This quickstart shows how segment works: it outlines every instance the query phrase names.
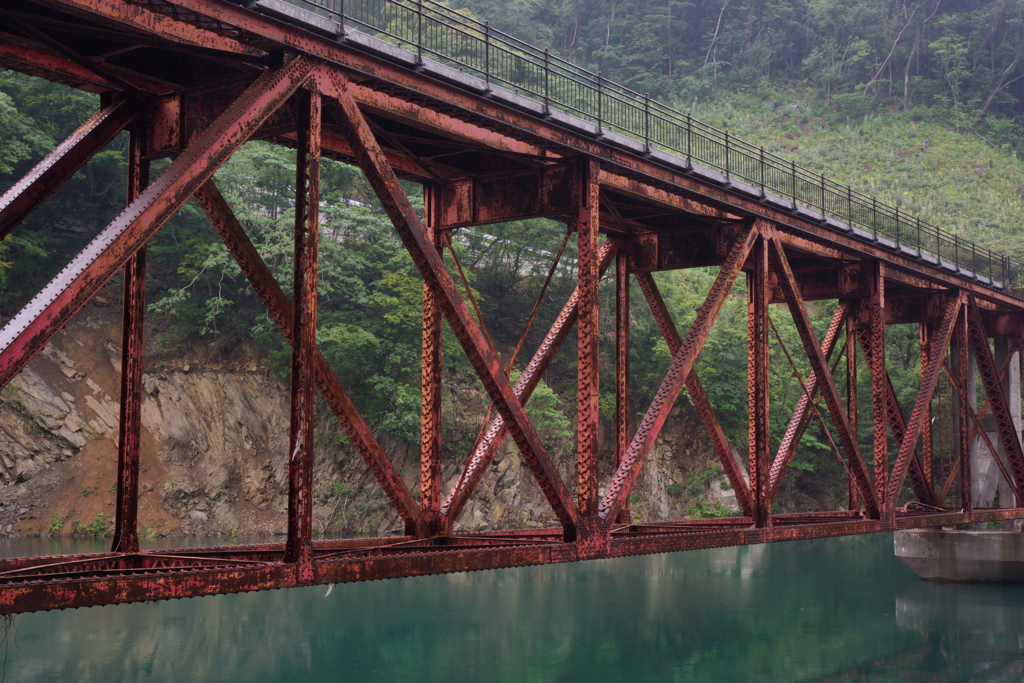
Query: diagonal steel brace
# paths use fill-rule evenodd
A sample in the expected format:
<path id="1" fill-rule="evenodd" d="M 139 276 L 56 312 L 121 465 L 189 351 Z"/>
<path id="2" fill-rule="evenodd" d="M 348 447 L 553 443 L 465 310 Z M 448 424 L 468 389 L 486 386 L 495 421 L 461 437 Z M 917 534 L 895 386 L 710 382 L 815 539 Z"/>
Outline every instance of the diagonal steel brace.
<path id="1" fill-rule="evenodd" d="M 758 235 L 758 231 L 752 227 L 736 242 L 724 263 L 679 350 L 675 355 L 665 378 L 635 434 L 626 453 L 617 469 L 599 506 L 599 516 L 609 522 L 616 518 L 640 472 L 644 462 L 692 369 L 694 362 L 722 308 L 730 291 L 744 264 Z"/>
<path id="2" fill-rule="evenodd" d="M 0 331 L 0 387 L 5 386 L 46 344 L 109 280 L 181 207 L 230 155 L 254 134 L 268 117 L 281 106 L 309 76 L 314 67 L 308 60 L 298 56 L 284 67 L 264 73 L 244 92 L 143 192 L 17 314 Z"/>
<path id="3" fill-rule="evenodd" d="M 375 438 L 369 426 L 361 416 L 320 351 L 316 349 L 313 354 L 313 363 L 318 387 L 350 439 L 365 460 L 370 470 L 407 525 L 413 525 L 419 512 L 419 507 L 409 490 Z M 291 304 L 212 180 L 206 182 L 196 194 L 196 199 L 242 270 L 278 328 L 289 344 L 293 343 Z"/>
<path id="4" fill-rule="evenodd" d="M 458 481 L 448 494 L 440 510 L 452 521 L 456 520 L 509 432 L 504 418 L 497 414 L 493 419 L 471 455 Z M 578 318 L 578 287 L 573 292 L 534 355 L 518 380 L 514 390 L 521 403 L 525 405 Z M 599 258 L 599 270 L 602 275 L 606 271 L 617 251 L 618 241 L 610 238 L 602 247 Z"/>
<path id="5" fill-rule="evenodd" d="M 734 456 L 723 431 L 711 406 L 710 401 L 695 371 L 691 371 L 685 383 L 701 420 L 734 490 L 741 507 L 746 515 L 752 515 L 749 486 L 742 476 L 742 471 Z M 671 354 L 674 356 L 682 345 L 682 338 L 672 320 L 656 282 L 650 273 L 642 272 L 634 275 L 650 307 Z"/>

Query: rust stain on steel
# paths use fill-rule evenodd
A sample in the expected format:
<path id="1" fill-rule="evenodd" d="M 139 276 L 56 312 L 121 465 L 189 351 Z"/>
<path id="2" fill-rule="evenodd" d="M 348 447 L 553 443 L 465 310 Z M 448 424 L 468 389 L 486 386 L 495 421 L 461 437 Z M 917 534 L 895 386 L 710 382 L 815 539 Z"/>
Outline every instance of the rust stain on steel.
<path id="1" fill-rule="evenodd" d="M 264 119 L 286 99 L 312 71 L 313 66 L 303 58 L 297 58 L 286 66 L 263 75 L 221 116 L 213 126 L 184 152 L 37 295 L 0 330 L 0 387 L 4 386 L 49 340 L 187 200 L 240 145 L 248 139 Z"/>
<path id="2" fill-rule="evenodd" d="M 709 400 L 696 372 L 692 370 L 685 383 L 695 407 L 737 497 L 738 502 L 746 515 L 752 515 L 753 511 L 751 505 L 749 488 L 740 468 L 733 455 L 732 450 L 712 408 Z M 637 273 L 635 278 L 646 299 L 670 353 L 674 356 L 682 346 L 682 340 L 651 273 Z"/>
<path id="3" fill-rule="evenodd" d="M 614 466 L 618 467 L 628 448 L 630 437 L 630 419 L 632 414 L 630 396 L 630 373 L 629 369 L 630 351 L 630 284 L 629 259 L 627 250 L 620 250 L 616 255 L 616 303 L 615 320 L 616 342 L 615 389 L 616 397 L 615 420 L 615 455 Z M 632 520 L 627 501 L 615 522 L 629 524 Z"/>
<path id="4" fill-rule="evenodd" d="M 489 346 L 461 297 L 438 252 L 426 237 L 422 226 L 356 103 L 347 90 L 347 80 L 338 72 L 324 68 L 319 72 L 321 88 L 333 98 L 334 109 L 347 126 L 346 133 L 360 166 L 381 202 L 424 279 L 437 293 L 442 311 L 489 395 L 506 421 L 523 457 L 568 535 L 574 533 L 578 512 L 575 505 L 504 374 L 499 360 Z"/>
<path id="5" fill-rule="evenodd" d="M 599 205 L 598 164 L 592 160 L 583 160 L 580 166 L 577 195 L 577 212 L 573 222 L 578 234 L 578 303 L 577 336 L 578 340 L 577 433 L 577 474 L 578 506 L 581 515 L 592 516 L 597 513 L 598 493 L 599 420 L 600 416 L 599 395 L 599 287 L 600 283 L 599 260 Z"/>
<path id="6" fill-rule="evenodd" d="M 420 537 L 437 536 L 444 532 L 444 523 L 440 512 L 441 498 L 441 428 L 442 406 L 442 314 L 434 291 L 428 284 L 423 283 L 422 337 L 420 471 L 421 513 L 417 525 L 416 534 Z M 424 213 L 426 220 L 424 227 L 427 237 L 439 250 L 442 245 L 440 232 L 436 228 L 439 208 L 437 199 L 440 188 L 434 182 L 424 185 Z"/>
<path id="7" fill-rule="evenodd" d="M 753 525 L 758 528 L 770 527 L 771 523 L 771 504 L 768 496 L 770 444 L 770 399 L 769 372 L 770 368 L 769 271 L 768 235 L 772 233 L 769 225 L 767 231 L 758 226 L 759 235 L 751 251 L 750 260 L 752 268 L 747 274 L 747 358 L 748 416 L 748 470 L 750 482 Z"/>
<path id="8" fill-rule="evenodd" d="M 187 45 L 192 45 L 241 55 L 258 56 L 265 55 L 263 51 L 244 44 L 235 39 L 195 25 L 189 25 L 172 16 L 168 17 L 149 10 L 145 6 L 116 0 L 41 0 L 41 4 L 78 13 L 84 12 L 100 15 L 113 20 L 120 24 L 126 25 Z"/>
<path id="9" fill-rule="evenodd" d="M 0 240 L 4 239 L 21 221 L 85 164 L 95 153 L 99 151 L 138 116 L 142 108 L 139 104 L 131 101 L 122 100 L 102 108 L 92 116 L 0 197 Z"/>
<path id="10" fill-rule="evenodd" d="M 834 425 L 847 456 L 851 473 L 855 478 L 869 516 L 878 517 L 880 513 L 879 499 L 872 487 L 855 435 L 852 430 L 826 359 L 822 352 L 797 284 L 782 246 L 777 240 L 771 239 L 770 243 L 771 259 L 776 270 L 796 327 L 821 390 Z"/>
<path id="11" fill-rule="evenodd" d="M 114 538 L 111 549 L 116 552 L 137 552 L 139 548 L 137 521 L 140 455 L 140 442 L 143 377 L 146 264 L 146 250 L 143 246 L 125 264 L 123 308 L 118 463 Z M 142 141 L 138 132 L 132 132 L 129 143 L 128 160 L 127 204 L 131 204 L 142 192 L 149 180 L 149 163 L 142 159 Z"/>
<path id="12" fill-rule="evenodd" d="M 298 104 L 296 125 L 298 140 L 296 159 L 293 282 L 291 378 L 290 383 L 289 482 L 286 553 L 283 561 L 296 563 L 300 582 L 309 584 L 313 579 L 312 552 L 312 491 L 315 414 L 315 367 L 312 361 L 316 346 L 319 226 L 321 98 L 319 93 L 301 89 L 293 96 Z"/>
<path id="13" fill-rule="evenodd" d="M 740 272 L 757 234 L 752 228 L 737 241 L 722 267 L 696 317 L 680 349 L 673 357 L 673 361 L 665 378 L 642 421 L 599 506 L 599 515 L 606 520 L 614 520 L 626 500 L 650 449 L 658 435 L 706 338 L 719 314 L 728 294 Z"/>
<path id="14" fill-rule="evenodd" d="M 357 410 L 318 348 L 313 355 L 317 383 L 324 397 L 382 488 L 405 522 L 410 534 L 419 512 L 419 506 L 380 446 L 369 427 Z M 287 341 L 293 344 L 292 306 L 211 179 L 195 195 L 199 203 Z"/>
<path id="15" fill-rule="evenodd" d="M 477 485 L 508 433 L 504 418 L 499 415 L 494 417 L 473 453 L 471 453 L 466 466 L 459 480 L 449 493 L 441 509 L 452 522 L 457 519 L 470 495 Z M 572 293 L 517 382 L 514 392 L 524 406 L 527 402 L 576 321 L 577 315 L 578 287 Z M 617 241 L 611 238 L 601 247 L 599 268 L 602 275 L 609 266 L 611 260 L 619 250 Z"/>
<path id="16" fill-rule="evenodd" d="M 968 512 L 973 509 L 971 462 L 970 402 L 966 394 L 970 375 L 970 349 L 968 345 L 970 319 L 970 315 L 973 310 L 970 306 L 971 301 L 969 298 L 962 309 L 955 325 L 954 338 L 956 345 L 956 366 L 959 383 L 965 392 L 960 396 L 958 433 L 959 439 L 961 495 L 961 510 Z M 1011 419 L 1009 435 L 1020 453 L 1019 435 Z M 988 341 L 983 332 L 984 347 L 988 350 Z M 998 453 L 993 453 L 994 460 L 999 461 Z M 978 319 L 978 327 L 984 328 Z M 996 418 L 997 428 L 1000 421 Z M 994 361 L 991 367 L 995 368 Z M 998 383 L 1000 391 L 1002 386 Z M 1015 488 L 1011 482 L 1011 488 Z"/>
<path id="17" fill-rule="evenodd" d="M 110 83 L 98 75 L 74 62 L 51 53 L 38 50 L 28 40 L 24 41 L 8 34 L 0 45 L 0 66 L 16 71 L 93 93 L 106 93 L 115 88 Z"/>
<path id="18" fill-rule="evenodd" d="M 805 390 L 801 395 L 773 461 L 769 473 L 769 485 L 768 498 L 773 501 L 783 477 L 795 453 L 801 439 L 811 420 L 811 403 L 815 400 L 819 387 L 817 374 L 812 372 L 806 382 Z M 822 352 L 826 359 L 830 359 L 837 343 L 840 328 L 846 320 L 850 304 L 842 301 L 834 314 L 821 346 Z M 857 421 L 849 418 L 852 426 Z M 846 405 L 855 407 L 855 401 Z"/>

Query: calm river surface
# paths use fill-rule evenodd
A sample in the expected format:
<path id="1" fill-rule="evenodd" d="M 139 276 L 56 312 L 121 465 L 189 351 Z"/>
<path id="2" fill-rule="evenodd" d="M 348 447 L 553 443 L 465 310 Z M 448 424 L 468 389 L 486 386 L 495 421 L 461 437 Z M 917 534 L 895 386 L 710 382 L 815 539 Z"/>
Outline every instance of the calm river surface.
<path id="1" fill-rule="evenodd" d="M 336 586 L 328 597 L 323 587 L 20 615 L 7 647 L 6 680 L 16 682 L 273 681 L 592 683 L 658 681 L 959 681 L 986 682 L 1021 681 L 1024 676 L 1024 588 L 928 584 L 919 580 L 893 556 L 891 533 L 868 536 L 711 550 L 604 561 Z M 21 539 L 0 542 L 3 555 L 92 549 L 88 544 Z"/>

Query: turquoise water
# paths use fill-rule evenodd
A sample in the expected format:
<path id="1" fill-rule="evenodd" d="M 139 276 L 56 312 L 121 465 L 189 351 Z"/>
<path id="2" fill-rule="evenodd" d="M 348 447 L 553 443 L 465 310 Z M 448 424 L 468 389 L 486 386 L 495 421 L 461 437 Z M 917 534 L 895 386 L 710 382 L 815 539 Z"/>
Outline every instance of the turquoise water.
<path id="1" fill-rule="evenodd" d="M 921 582 L 893 556 L 891 534 L 701 551 L 626 559 L 335 586 L 329 596 L 323 587 L 20 615 L 8 643 L 6 681 L 274 681 L 444 682 L 483 681 L 535 683 L 677 681 L 1020 681 L 1024 675 L 1024 587 L 945 586 Z M 0 548 L 2 554 L 22 553 L 22 546 Z"/>

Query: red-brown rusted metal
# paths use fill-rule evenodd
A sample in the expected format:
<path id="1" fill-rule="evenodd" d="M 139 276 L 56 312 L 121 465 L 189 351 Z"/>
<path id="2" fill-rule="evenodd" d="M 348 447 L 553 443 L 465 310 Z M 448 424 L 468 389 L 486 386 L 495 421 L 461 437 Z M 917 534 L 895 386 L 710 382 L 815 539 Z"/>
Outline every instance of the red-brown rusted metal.
<path id="1" fill-rule="evenodd" d="M 922 426 L 921 437 L 922 475 L 925 487 L 932 499 L 930 504 L 934 504 L 935 487 L 934 466 L 935 455 L 932 426 L 933 418 L 933 405 L 930 401 L 925 408 L 925 418 Z M 931 342 L 931 323 L 922 321 L 919 325 L 920 367 L 923 371 L 926 364 Z M 893 433 L 897 441 L 901 440 L 901 436 L 897 436 Z"/>
<path id="2" fill-rule="evenodd" d="M 885 494 L 889 472 L 888 467 L 888 435 L 886 423 L 886 412 L 889 406 L 887 399 L 885 373 L 886 369 L 885 350 L 885 285 L 883 265 L 877 264 L 876 270 L 871 277 L 871 295 L 860 303 L 867 314 L 868 320 L 868 328 L 861 340 L 861 346 L 868 360 L 872 391 L 874 483 L 877 498 L 883 509 L 889 504 Z"/>
<path id="3" fill-rule="evenodd" d="M 419 507 L 364 420 L 357 410 L 319 350 L 315 350 L 313 357 L 317 383 L 326 401 L 342 425 L 348 437 L 365 460 L 370 470 L 406 524 L 407 531 L 411 533 L 419 513 Z M 195 198 L 222 239 L 280 331 L 289 343 L 293 344 L 292 306 L 213 182 L 208 180 L 197 193 Z"/>
<path id="4" fill-rule="evenodd" d="M 312 550 L 312 491 L 315 414 L 315 368 L 312 360 L 316 344 L 319 228 L 321 97 L 319 93 L 303 89 L 296 93 L 298 115 L 296 125 L 298 136 L 296 161 L 294 252 L 293 267 L 292 346 L 290 391 L 289 486 L 286 551 L 283 561 L 296 563 L 300 582 L 313 581 Z"/>
<path id="5" fill-rule="evenodd" d="M 630 440 L 630 419 L 631 415 L 629 362 L 630 358 L 630 278 L 628 253 L 623 249 L 616 254 L 616 314 L 615 319 L 616 341 L 615 390 L 616 399 L 615 418 L 615 467 L 617 468 L 625 454 Z M 615 521 L 619 523 L 630 523 L 632 519 L 627 500 Z"/>
<path id="6" fill-rule="evenodd" d="M 857 347 L 855 339 L 855 320 L 848 315 L 845 320 L 845 356 L 846 366 L 845 370 L 847 413 L 851 428 L 855 434 L 859 434 L 858 383 L 858 364 Z M 848 509 L 855 510 L 860 510 L 860 496 L 855 482 L 852 477 L 848 477 Z M 849 302 L 840 303 L 840 308 L 849 307 Z"/>
<path id="7" fill-rule="evenodd" d="M 443 518 L 440 511 L 441 497 L 441 427 L 442 395 L 442 315 L 432 288 L 424 283 L 423 292 L 421 422 L 420 453 L 420 516 L 417 522 L 416 534 L 420 537 L 439 536 L 444 530 Z M 436 228 L 437 198 L 438 186 L 431 183 L 424 186 L 424 210 L 426 235 L 437 249 L 441 248 L 440 233 Z"/>
<path id="8" fill-rule="evenodd" d="M 758 234 L 756 229 L 749 229 L 736 243 L 723 265 L 678 352 L 674 354 L 672 363 L 664 380 L 636 432 L 624 457 L 618 467 L 599 506 L 599 513 L 602 519 L 614 520 L 628 496 L 650 449 L 661 430 L 704 342 L 720 312 L 727 296 L 740 272 Z"/>
<path id="9" fill-rule="evenodd" d="M 735 458 L 711 405 L 708 397 L 695 371 L 691 371 L 686 383 L 692 401 L 734 491 L 745 515 L 752 515 L 749 487 Z M 655 320 L 665 340 L 670 352 L 674 356 L 682 345 L 682 340 L 652 275 L 648 273 L 637 273 L 636 279 L 649 305 Z"/>
<path id="10" fill-rule="evenodd" d="M 970 372 L 971 353 L 968 342 L 970 319 L 968 305 L 962 306 L 955 327 L 953 338 L 955 345 L 955 375 L 960 388 L 958 412 L 958 448 L 960 460 L 960 485 L 961 509 L 968 512 L 973 510 L 971 462 L 971 432 L 970 407 L 975 397 L 967 395 L 971 391 Z M 993 453 L 994 460 L 999 461 L 999 453 Z M 984 344 L 988 350 L 988 341 L 986 337 Z M 1016 443 L 1017 439 L 1015 432 L 1012 438 Z"/>
<path id="11" fill-rule="evenodd" d="M 102 108 L 44 158 L 27 174 L 0 197 L 0 240 L 4 239 L 27 215 L 37 207 L 138 116 L 142 108 L 138 103 L 123 99 Z"/>
<path id="12" fill-rule="evenodd" d="M 769 245 L 772 229 L 762 229 L 751 253 L 751 269 L 747 274 L 747 388 L 748 410 L 748 465 L 754 525 L 759 528 L 771 526 L 771 503 L 768 493 L 769 484 L 770 432 L 770 389 L 769 384 L 770 370 Z"/>
<path id="13" fill-rule="evenodd" d="M 111 546 L 113 552 L 139 552 L 137 515 L 141 443 L 142 378 L 144 355 L 145 296 L 146 276 L 146 250 L 144 246 L 125 264 L 122 331 L 118 466 L 116 489 L 114 538 Z M 129 143 L 128 158 L 127 203 L 134 201 L 149 181 L 149 163 L 141 158 L 141 140 L 138 132 L 132 132 Z"/>
<path id="14" fill-rule="evenodd" d="M 578 343 L 577 372 L 577 480 L 578 506 L 581 515 L 596 516 L 598 501 L 599 421 L 600 417 L 599 394 L 599 286 L 600 282 L 599 261 L 599 188 L 597 175 L 598 165 L 595 160 L 584 160 L 580 166 L 574 226 L 578 233 L 578 309 L 577 332 Z"/>

